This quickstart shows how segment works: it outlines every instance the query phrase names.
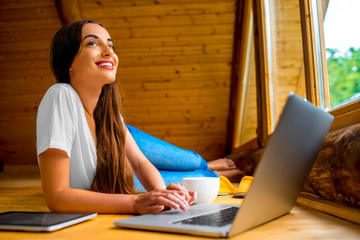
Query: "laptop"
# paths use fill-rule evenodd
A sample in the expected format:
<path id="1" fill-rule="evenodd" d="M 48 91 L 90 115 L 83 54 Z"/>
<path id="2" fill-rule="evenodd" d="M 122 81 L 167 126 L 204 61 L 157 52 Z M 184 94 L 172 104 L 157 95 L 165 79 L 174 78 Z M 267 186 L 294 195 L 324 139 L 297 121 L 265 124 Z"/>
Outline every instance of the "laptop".
<path id="1" fill-rule="evenodd" d="M 320 109 L 291 92 L 288 98 L 275 130 L 272 135 L 256 169 L 253 182 L 241 206 L 237 205 L 211 204 L 200 204 L 191 206 L 187 211 L 178 210 L 171 210 L 156 214 L 148 214 L 115 221 L 115 226 L 123 228 L 170 232 L 215 237 L 230 237 L 280 217 L 290 212 L 294 205 L 315 160 L 326 135 L 333 121 L 333 116 Z M 229 219 L 221 219 L 229 215 Z"/>

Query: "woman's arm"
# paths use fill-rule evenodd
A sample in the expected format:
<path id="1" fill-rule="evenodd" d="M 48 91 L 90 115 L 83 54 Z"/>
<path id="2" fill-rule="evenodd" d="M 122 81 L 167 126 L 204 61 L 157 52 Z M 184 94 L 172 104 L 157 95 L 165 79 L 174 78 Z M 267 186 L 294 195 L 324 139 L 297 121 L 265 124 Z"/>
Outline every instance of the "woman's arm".
<path id="1" fill-rule="evenodd" d="M 69 177 L 70 159 L 64 151 L 56 149 L 48 149 L 39 155 L 39 161 L 43 191 L 47 206 L 52 211 L 92 212 L 103 213 L 145 213 L 158 212 L 162 211 L 165 207 L 170 208 L 178 208 L 187 209 L 187 204 L 179 194 L 175 191 L 159 190 L 149 193 L 141 195 L 113 194 L 106 194 L 87 190 L 70 188 Z"/>
<path id="2" fill-rule="evenodd" d="M 190 205 L 195 202 L 197 197 L 196 192 L 191 191 L 187 191 L 184 187 L 180 186 L 180 184 L 170 184 L 167 188 L 159 172 L 140 150 L 130 132 L 126 128 L 126 147 L 125 145 L 126 156 L 129 160 L 132 165 L 135 174 L 140 182 L 146 190 L 151 191 L 155 189 L 164 189 L 177 191 L 186 201 Z"/>
<path id="3" fill-rule="evenodd" d="M 157 189 L 166 189 L 166 186 L 159 172 L 156 168 L 146 157 L 139 148 L 136 143 L 129 130 L 125 126 L 126 132 L 126 137 L 125 150 L 126 156 L 131 164 L 134 172 L 137 178 L 147 191 L 151 191 Z"/>
<path id="4" fill-rule="evenodd" d="M 70 159 L 64 151 L 56 149 L 47 149 L 46 151 L 39 155 L 39 161 L 41 176 L 42 186 L 45 199 L 48 206 L 51 211 L 66 211 L 89 212 L 96 212 L 103 213 L 107 212 L 118 213 L 118 212 L 125 213 L 133 213 L 135 212 L 133 204 L 135 200 L 133 195 L 106 194 L 79 189 L 70 188 L 69 175 Z"/>

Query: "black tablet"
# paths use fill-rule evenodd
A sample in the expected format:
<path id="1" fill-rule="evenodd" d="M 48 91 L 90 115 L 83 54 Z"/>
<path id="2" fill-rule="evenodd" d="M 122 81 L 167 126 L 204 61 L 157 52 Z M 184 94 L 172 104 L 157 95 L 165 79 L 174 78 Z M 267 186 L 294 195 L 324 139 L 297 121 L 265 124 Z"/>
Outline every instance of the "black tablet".
<path id="1" fill-rule="evenodd" d="M 52 212 L 36 212 L 14 211 L 8 212 L 0 213 L 0 230 L 9 230 L 26 231 L 49 232 L 55 231 L 69 226 L 74 225 L 92 218 L 98 215 L 95 213 L 74 213 Z"/>

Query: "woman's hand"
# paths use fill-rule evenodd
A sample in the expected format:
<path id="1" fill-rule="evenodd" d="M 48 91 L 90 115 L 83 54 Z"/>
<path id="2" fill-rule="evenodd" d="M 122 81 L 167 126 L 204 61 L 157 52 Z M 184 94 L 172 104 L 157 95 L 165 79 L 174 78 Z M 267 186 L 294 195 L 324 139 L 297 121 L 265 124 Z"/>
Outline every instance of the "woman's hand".
<path id="1" fill-rule="evenodd" d="M 137 194 L 134 204 L 135 211 L 140 214 L 155 213 L 161 212 L 166 209 L 179 209 L 186 210 L 190 207 L 188 203 L 182 195 L 181 197 L 180 191 L 175 190 L 163 189 L 155 190 L 144 194 L 138 195 Z"/>
<path id="2" fill-rule="evenodd" d="M 197 193 L 194 191 L 190 191 L 186 189 L 186 188 L 182 186 L 178 183 L 174 184 L 175 183 L 171 183 L 167 188 L 169 190 L 174 190 L 178 191 L 179 194 L 186 200 L 189 205 L 191 205 L 196 201 L 197 197 Z"/>

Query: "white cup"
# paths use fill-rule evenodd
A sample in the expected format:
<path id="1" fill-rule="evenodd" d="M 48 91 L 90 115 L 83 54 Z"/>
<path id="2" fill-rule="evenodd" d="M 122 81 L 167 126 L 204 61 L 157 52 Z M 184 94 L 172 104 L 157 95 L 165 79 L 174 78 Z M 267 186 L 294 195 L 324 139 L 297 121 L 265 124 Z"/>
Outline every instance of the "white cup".
<path id="1" fill-rule="evenodd" d="M 188 178 L 183 178 L 182 180 L 182 184 L 187 190 L 196 191 L 197 193 L 197 199 L 195 203 L 196 204 L 207 203 L 211 203 L 216 197 L 219 191 L 220 183 L 220 178 L 216 177 L 190 177 Z"/>

